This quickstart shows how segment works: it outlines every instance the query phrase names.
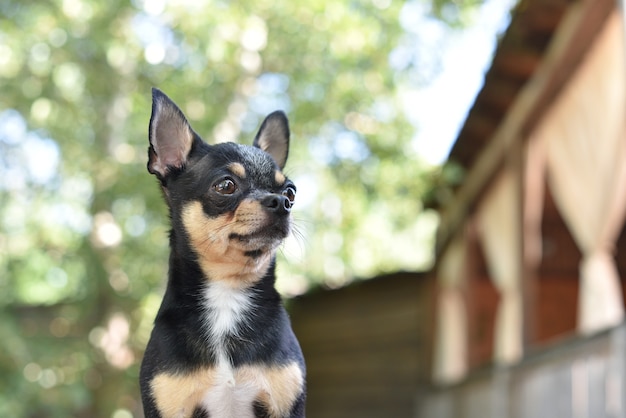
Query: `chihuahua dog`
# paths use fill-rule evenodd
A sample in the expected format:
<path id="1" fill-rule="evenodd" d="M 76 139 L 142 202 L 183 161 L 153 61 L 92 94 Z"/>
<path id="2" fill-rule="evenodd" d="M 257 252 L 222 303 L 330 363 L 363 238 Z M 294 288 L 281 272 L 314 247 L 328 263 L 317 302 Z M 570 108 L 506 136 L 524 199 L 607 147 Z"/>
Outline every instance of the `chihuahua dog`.
<path id="1" fill-rule="evenodd" d="M 167 286 L 141 366 L 140 385 L 145 415 L 149 418 L 198 418 L 303 417 L 305 400 L 305 367 L 302 353 L 279 295 L 275 288 L 275 256 L 278 247 L 289 234 L 291 225 L 290 213 L 296 194 L 296 187 L 282 171 L 287 160 L 290 134 L 287 117 L 278 110 L 265 118 L 251 146 L 228 143 L 208 145 L 193 131 L 181 110 L 160 90 L 152 89 L 152 112 L 149 127 L 148 171 L 159 180 L 171 219 L 169 270 Z"/>

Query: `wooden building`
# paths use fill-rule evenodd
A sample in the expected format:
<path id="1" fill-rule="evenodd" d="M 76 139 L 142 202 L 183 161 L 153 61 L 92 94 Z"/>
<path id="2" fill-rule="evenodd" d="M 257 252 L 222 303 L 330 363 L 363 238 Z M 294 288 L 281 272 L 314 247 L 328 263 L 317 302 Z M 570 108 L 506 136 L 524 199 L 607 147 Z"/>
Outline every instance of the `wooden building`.
<path id="1" fill-rule="evenodd" d="M 626 267 L 626 97 L 625 32 L 622 11 L 615 0 L 521 0 L 497 49 L 481 89 L 452 150 L 448 161 L 463 168 L 465 179 L 442 208 L 437 240 L 437 262 L 433 271 L 418 278 L 404 275 L 381 278 L 336 291 L 309 295 L 294 303 L 293 319 L 309 365 L 310 402 L 308 417 L 433 417 L 437 418 L 534 417 L 626 417 L 626 329 L 624 318 Z"/>
<path id="2" fill-rule="evenodd" d="M 338 290 L 312 292 L 292 302 L 289 307 L 294 329 L 300 341 L 307 364 L 307 383 L 308 387 L 307 418 L 344 418 L 411 417 L 415 409 L 415 394 L 424 384 L 430 373 L 431 322 L 425 320 L 433 311 L 433 282 L 428 275 L 412 273 L 399 273 L 359 282 Z"/>
<path id="3" fill-rule="evenodd" d="M 455 381 L 488 359 L 505 364 L 520 360 L 526 350 L 565 335 L 593 333 L 621 323 L 624 313 L 622 277 L 626 277 L 626 259 L 615 257 L 626 250 L 623 226 L 626 213 L 626 100 L 624 31 L 621 12 L 613 0 L 527 0 L 521 4 L 495 56 L 483 86 L 448 159 L 466 169 L 466 179 L 443 211 L 438 240 L 439 319 L 435 378 L 440 381 Z"/>
<path id="4" fill-rule="evenodd" d="M 625 34 L 622 10 L 614 0 L 526 0 L 519 3 L 511 23 L 498 48 L 481 89 L 450 154 L 449 163 L 460 165 L 467 173 L 464 181 L 443 209 L 438 238 L 436 277 L 438 285 L 437 321 L 434 344 L 433 381 L 440 389 L 421 397 L 420 416 L 447 417 L 626 416 L 626 385 L 623 319 L 626 270 L 626 98 Z"/>

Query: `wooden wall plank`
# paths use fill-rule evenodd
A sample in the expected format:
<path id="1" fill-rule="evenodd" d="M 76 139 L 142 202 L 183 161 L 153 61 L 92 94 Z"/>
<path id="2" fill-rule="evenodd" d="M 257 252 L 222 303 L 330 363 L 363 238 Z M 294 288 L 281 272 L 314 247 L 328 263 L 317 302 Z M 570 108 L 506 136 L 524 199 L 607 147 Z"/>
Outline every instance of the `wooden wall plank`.
<path id="1" fill-rule="evenodd" d="M 294 329 L 302 347 L 307 365 L 307 383 L 308 387 L 307 418 L 355 417 L 407 417 L 412 416 L 419 383 L 425 381 L 430 374 L 430 337 L 433 315 L 433 279 L 427 275 L 411 273 L 399 273 L 353 284 L 343 289 L 328 291 L 318 291 L 290 302 L 290 312 Z"/>

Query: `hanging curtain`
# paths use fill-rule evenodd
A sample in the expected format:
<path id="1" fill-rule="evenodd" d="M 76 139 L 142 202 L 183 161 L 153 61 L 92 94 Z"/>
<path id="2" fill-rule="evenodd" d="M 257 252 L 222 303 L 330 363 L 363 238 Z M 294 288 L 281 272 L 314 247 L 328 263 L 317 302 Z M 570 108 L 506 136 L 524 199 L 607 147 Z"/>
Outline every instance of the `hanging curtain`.
<path id="1" fill-rule="evenodd" d="M 580 267 L 580 281 L 578 327 L 584 333 L 590 333 L 619 323 L 624 315 L 620 282 L 614 259 L 614 245 L 623 225 L 626 212 L 626 186 L 625 99 L 626 87 L 624 83 L 624 46 L 621 20 L 616 12 L 599 35 L 585 60 L 539 126 L 536 136 L 542 140 L 547 154 L 548 183 L 556 204 L 583 255 Z"/>
<path id="2" fill-rule="evenodd" d="M 433 376 L 434 381 L 443 384 L 456 382 L 463 378 L 467 371 L 467 315 L 462 293 L 463 273 L 465 269 L 465 245 L 463 233 L 452 241 L 442 256 L 438 271 L 438 301 L 437 308 Z"/>
<path id="3" fill-rule="evenodd" d="M 519 360 L 522 354 L 523 319 L 522 314 L 521 265 L 521 205 L 515 176 L 511 170 L 505 168 L 483 199 L 477 212 L 480 238 L 489 273 L 501 297 L 496 316 L 494 339 L 494 360 L 499 363 L 506 364 Z"/>
<path id="4" fill-rule="evenodd" d="M 523 221 L 524 228 L 523 232 L 524 250 L 523 259 L 526 266 L 533 271 L 537 269 L 541 261 L 543 251 L 543 247 L 541 227 L 544 205 L 546 160 L 545 153 L 545 148 L 541 140 L 535 137 L 531 137 L 527 142 L 526 146 L 524 174 Z"/>

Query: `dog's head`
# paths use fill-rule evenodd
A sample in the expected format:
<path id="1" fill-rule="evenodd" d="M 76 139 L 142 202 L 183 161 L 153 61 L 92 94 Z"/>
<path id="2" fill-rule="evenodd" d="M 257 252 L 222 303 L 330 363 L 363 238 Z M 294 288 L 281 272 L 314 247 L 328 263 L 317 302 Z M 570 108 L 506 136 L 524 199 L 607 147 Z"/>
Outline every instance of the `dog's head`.
<path id="1" fill-rule="evenodd" d="M 290 232 L 290 212 L 295 199 L 296 187 L 282 172 L 287 159 L 289 146 L 289 126 L 285 114 L 279 111 L 270 114 L 263 122 L 251 146 L 229 143 L 208 145 L 192 129 L 181 110 L 161 91 L 153 89 L 152 114 L 149 127 L 148 171 L 159 179 L 170 210 L 174 245 L 182 247 L 181 252 L 189 245 L 207 280 L 225 280 L 242 285 L 259 280 L 267 271 L 277 248 Z"/>

